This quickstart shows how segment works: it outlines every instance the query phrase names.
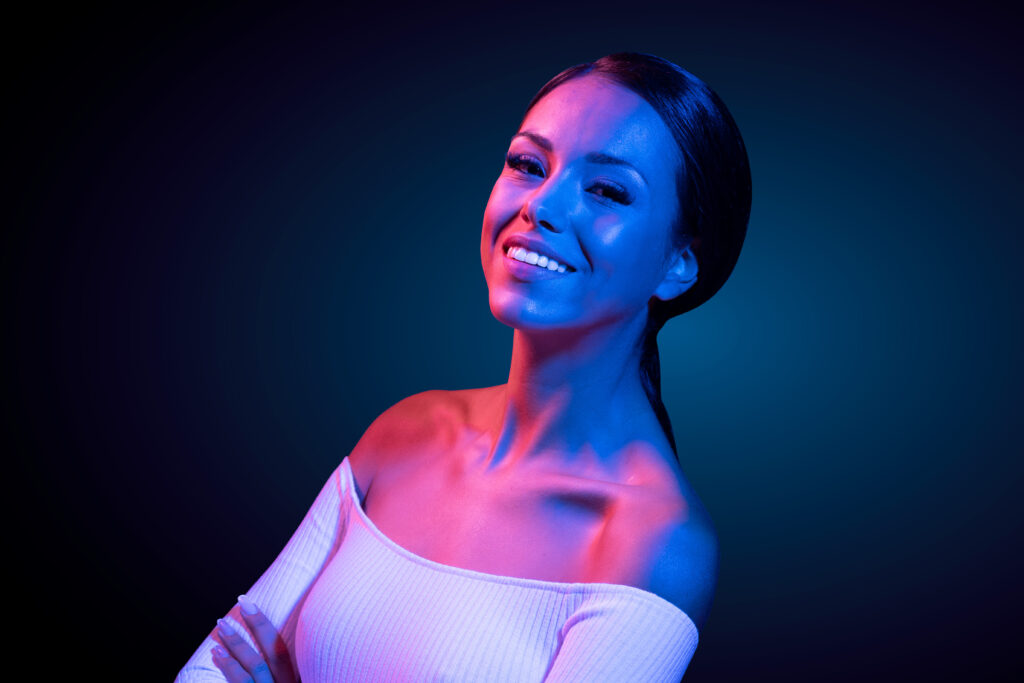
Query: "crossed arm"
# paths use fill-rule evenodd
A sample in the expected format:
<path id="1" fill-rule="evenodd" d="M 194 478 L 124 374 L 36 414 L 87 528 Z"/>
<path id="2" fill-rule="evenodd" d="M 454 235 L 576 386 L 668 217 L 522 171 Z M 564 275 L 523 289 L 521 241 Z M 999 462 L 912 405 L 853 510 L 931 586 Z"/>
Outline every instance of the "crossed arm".
<path id="1" fill-rule="evenodd" d="M 294 641 L 296 620 L 308 592 L 336 549 L 344 533 L 345 520 L 342 513 L 343 480 L 340 464 L 330 476 L 300 524 L 280 554 L 246 594 L 248 602 L 260 606 L 254 614 L 247 614 L 241 604 L 236 604 L 218 623 L 218 627 L 209 634 L 178 674 L 174 683 L 219 683 L 250 680 L 289 683 L 298 678 L 294 665 Z M 265 661 L 272 677 L 268 678 L 255 656 L 256 648 L 268 655 Z M 238 669 L 254 668 L 261 678 L 242 676 Z M 217 646 L 231 657 L 215 656 Z M 225 626 L 232 631 L 234 635 L 225 634 Z"/>

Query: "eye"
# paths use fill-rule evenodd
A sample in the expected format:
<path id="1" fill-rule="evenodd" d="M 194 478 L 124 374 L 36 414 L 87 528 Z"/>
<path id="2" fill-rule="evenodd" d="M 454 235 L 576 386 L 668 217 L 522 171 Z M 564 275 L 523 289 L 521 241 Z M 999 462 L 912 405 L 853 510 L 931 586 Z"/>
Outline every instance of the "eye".
<path id="1" fill-rule="evenodd" d="M 632 199 L 628 192 L 619 186 L 606 183 L 599 183 L 593 187 L 596 195 L 607 198 L 621 204 L 630 204 Z"/>
<path id="2" fill-rule="evenodd" d="M 532 157 L 522 154 L 510 154 L 506 158 L 506 164 L 511 168 L 517 171 L 531 175 L 535 175 L 532 171 L 540 171 L 536 175 L 542 175 L 543 169 L 539 163 Z"/>
<path id="3" fill-rule="evenodd" d="M 506 158 L 506 163 L 508 167 L 520 173 L 543 177 L 543 167 L 535 158 L 525 154 L 517 154 L 509 153 Z M 625 205 L 631 204 L 633 200 L 629 192 L 620 186 L 606 182 L 594 184 L 592 192 L 599 197 Z"/>

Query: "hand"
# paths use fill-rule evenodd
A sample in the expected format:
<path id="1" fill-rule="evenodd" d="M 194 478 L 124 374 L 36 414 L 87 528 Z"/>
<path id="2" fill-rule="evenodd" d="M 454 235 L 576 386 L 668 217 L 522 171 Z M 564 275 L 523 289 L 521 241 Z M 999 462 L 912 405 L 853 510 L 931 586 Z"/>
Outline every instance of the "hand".
<path id="1" fill-rule="evenodd" d="M 238 597 L 241 615 L 261 652 L 256 652 L 226 620 L 219 619 L 217 633 L 227 650 L 218 645 L 213 648 L 213 661 L 230 683 L 297 683 L 286 645 L 273 625 L 246 596 Z"/>

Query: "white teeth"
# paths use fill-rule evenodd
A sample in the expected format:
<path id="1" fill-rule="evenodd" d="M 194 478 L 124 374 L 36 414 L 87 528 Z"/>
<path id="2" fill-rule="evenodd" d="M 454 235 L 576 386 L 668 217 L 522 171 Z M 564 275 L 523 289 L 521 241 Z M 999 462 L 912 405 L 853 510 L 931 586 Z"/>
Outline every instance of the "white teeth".
<path id="1" fill-rule="evenodd" d="M 546 269 L 563 273 L 567 271 L 567 266 L 556 261 L 548 257 L 526 249 L 522 247 L 512 247 L 507 252 L 508 256 L 517 260 Z"/>

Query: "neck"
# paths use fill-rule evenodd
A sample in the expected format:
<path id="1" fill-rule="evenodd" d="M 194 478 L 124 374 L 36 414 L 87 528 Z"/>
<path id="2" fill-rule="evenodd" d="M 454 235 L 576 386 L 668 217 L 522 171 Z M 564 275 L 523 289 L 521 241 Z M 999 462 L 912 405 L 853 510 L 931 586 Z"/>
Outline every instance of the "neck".
<path id="1" fill-rule="evenodd" d="M 651 434 L 652 425 L 657 438 L 664 436 L 639 377 L 641 350 L 636 342 L 643 329 L 646 318 L 641 316 L 624 326 L 609 326 L 570 335 L 561 330 L 556 333 L 515 329 L 512 356 L 508 381 L 492 414 L 492 445 L 484 463 L 488 470 L 542 461 L 572 467 L 576 472 L 589 465 L 606 471 L 614 466 L 613 455 L 641 434 Z"/>

